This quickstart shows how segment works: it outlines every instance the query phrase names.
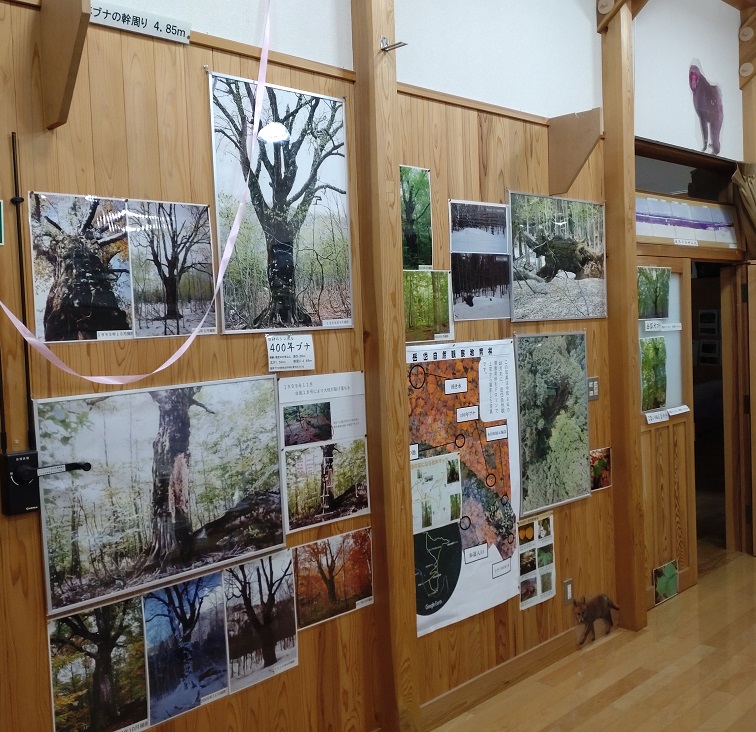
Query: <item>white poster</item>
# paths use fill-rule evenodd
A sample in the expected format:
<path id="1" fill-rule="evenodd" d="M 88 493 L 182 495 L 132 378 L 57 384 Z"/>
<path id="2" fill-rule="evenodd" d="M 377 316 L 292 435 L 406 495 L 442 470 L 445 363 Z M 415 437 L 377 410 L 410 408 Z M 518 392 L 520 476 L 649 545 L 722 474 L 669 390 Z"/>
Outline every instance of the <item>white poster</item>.
<path id="1" fill-rule="evenodd" d="M 518 424 L 513 341 L 512 340 L 407 347 L 407 363 L 417 616 L 419 637 L 491 608 L 518 594 L 516 515 L 514 507 L 520 504 Z"/>
<path id="2" fill-rule="evenodd" d="M 553 513 L 541 514 L 522 523 L 518 528 L 520 543 L 519 553 L 520 573 L 520 606 L 522 610 L 545 601 L 555 596 L 556 578 L 554 527 Z"/>

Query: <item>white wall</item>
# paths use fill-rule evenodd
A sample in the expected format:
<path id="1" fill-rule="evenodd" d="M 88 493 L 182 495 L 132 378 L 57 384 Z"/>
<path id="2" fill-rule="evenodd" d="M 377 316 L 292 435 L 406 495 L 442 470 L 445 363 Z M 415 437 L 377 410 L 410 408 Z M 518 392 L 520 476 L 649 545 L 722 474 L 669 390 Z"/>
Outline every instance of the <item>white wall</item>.
<path id="1" fill-rule="evenodd" d="M 724 118 L 721 134 L 720 156 L 741 160 L 743 154 L 742 97 L 739 87 L 739 11 L 719 0 L 654 0 L 646 5 L 635 21 L 635 132 L 638 136 L 700 151 L 704 145 L 698 118 L 694 110 L 688 75 L 691 63 L 698 65 L 709 82 L 719 85 L 722 93 Z"/>
<path id="2" fill-rule="evenodd" d="M 351 33 L 351 0 L 273 0 L 271 16 L 271 49 L 296 56 L 347 69 L 353 69 Z M 118 4 L 136 11 L 147 11 L 189 22 L 193 30 L 260 47 L 263 39 L 265 3 L 260 0 L 154 0 L 117 0 Z"/>
<path id="3" fill-rule="evenodd" d="M 402 82 L 548 117 L 557 116 L 601 106 L 601 39 L 596 30 L 596 0 L 395 0 L 396 41 L 406 41 L 410 46 L 396 50 L 398 80 Z"/>

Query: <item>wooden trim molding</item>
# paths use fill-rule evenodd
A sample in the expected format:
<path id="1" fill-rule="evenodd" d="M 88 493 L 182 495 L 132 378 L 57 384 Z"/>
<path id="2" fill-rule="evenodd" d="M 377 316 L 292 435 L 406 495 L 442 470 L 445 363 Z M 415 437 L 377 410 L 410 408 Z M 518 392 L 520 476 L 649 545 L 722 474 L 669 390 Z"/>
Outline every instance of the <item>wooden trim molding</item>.
<path id="1" fill-rule="evenodd" d="M 744 262 L 746 257 L 745 253 L 739 250 L 727 248 L 705 247 L 696 247 L 658 244 L 638 239 L 637 252 L 639 256 L 643 256 L 679 258 L 685 258 L 696 261 L 709 261 L 727 263 L 737 263 Z"/>

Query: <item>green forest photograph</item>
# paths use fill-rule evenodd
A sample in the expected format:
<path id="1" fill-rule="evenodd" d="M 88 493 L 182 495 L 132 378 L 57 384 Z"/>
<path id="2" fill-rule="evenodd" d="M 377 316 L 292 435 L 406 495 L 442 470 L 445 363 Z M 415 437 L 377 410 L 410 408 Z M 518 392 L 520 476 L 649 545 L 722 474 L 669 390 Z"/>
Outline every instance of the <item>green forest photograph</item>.
<path id="1" fill-rule="evenodd" d="M 276 421 L 275 379 L 268 376 L 150 390 L 129 391 L 36 402 L 38 445 L 41 465 L 89 461 L 92 470 L 61 473 L 43 480 L 42 515 L 50 610 L 58 610 L 115 596 L 188 571 L 247 556 L 283 543 L 283 532 Z"/>
<path id="2" fill-rule="evenodd" d="M 671 268 L 661 267 L 649 267 L 643 266 L 638 268 L 637 282 L 638 292 L 638 319 L 653 319 L 669 317 L 669 304 Z"/>
<path id="3" fill-rule="evenodd" d="M 521 473 L 521 516 L 590 494 L 586 343 L 584 332 L 552 335 L 520 336 L 515 339 L 520 417 Z"/>
<path id="4" fill-rule="evenodd" d="M 430 170 L 411 166 L 400 166 L 400 193 L 402 234 L 403 266 L 404 270 L 430 269 L 432 265 L 432 233 L 430 179 Z"/>
<path id="5" fill-rule="evenodd" d="M 450 277 L 448 272 L 440 271 L 405 271 L 403 273 L 406 342 L 410 342 L 443 339 L 451 339 L 453 318 L 451 309 L 450 286 Z"/>
<path id="6" fill-rule="evenodd" d="M 641 380 L 642 408 L 644 412 L 665 407 L 667 398 L 667 385 L 666 362 L 667 358 L 666 341 L 661 335 L 656 337 L 646 338 L 640 338 Z"/>
<path id="7" fill-rule="evenodd" d="M 363 437 L 352 441 L 331 442 L 322 445 L 285 451 L 285 478 L 288 512 L 288 530 L 292 531 L 316 524 L 334 521 L 348 516 L 368 512 L 368 482 L 366 441 Z"/>

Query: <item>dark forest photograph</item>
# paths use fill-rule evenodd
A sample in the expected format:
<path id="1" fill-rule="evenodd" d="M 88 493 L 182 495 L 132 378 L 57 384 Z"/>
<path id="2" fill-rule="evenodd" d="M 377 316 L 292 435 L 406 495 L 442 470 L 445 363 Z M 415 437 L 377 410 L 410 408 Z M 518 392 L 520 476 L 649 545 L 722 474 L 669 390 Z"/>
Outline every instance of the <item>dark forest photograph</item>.
<path id="1" fill-rule="evenodd" d="M 404 301 L 405 307 L 405 336 L 407 342 L 412 342 L 439 339 L 451 340 L 453 324 L 450 297 L 450 276 L 448 272 L 440 271 L 412 271 L 404 270 L 403 275 Z"/>
<path id="2" fill-rule="evenodd" d="M 261 127 L 274 123 L 286 131 L 287 139 L 267 143 L 261 135 L 251 155 L 248 146 L 257 93 L 257 82 L 231 77 L 211 75 L 211 103 L 214 140 L 214 164 L 219 248 L 224 248 L 243 193 L 248 192 L 249 201 L 223 285 L 223 327 L 226 332 L 300 328 L 347 327 L 352 325 L 351 261 L 344 111 L 344 101 L 266 84 L 262 104 Z"/>
<path id="3" fill-rule="evenodd" d="M 430 189 L 430 170 L 409 166 L 400 166 L 400 195 L 402 234 L 403 266 L 404 270 L 430 269 L 432 265 L 432 209 Z"/>
<path id="4" fill-rule="evenodd" d="M 354 515 L 368 512 L 368 488 L 367 451 L 365 438 L 350 441 L 330 442 L 323 445 L 285 451 L 285 481 L 287 497 L 289 531 Z"/>
<path id="5" fill-rule="evenodd" d="M 224 576 L 230 680 L 230 689 L 232 693 L 255 684 L 296 665 L 298 661 L 292 551 L 287 549 L 226 570 Z"/>
<path id="6" fill-rule="evenodd" d="M 366 528 L 300 546 L 294 549 L 294 561 L 296 588 L 297 618 L 298 628 L 303 628 L 332 618 L 360 607 L 372 600 L 373 591 L 371 534 L 370 529 Z"/>
<path id="7" fill-rule="evenodd" d="M 46 477 L 42 482 L 43 522 L 50 610 L 58 610 L 157 583 L 160 579 L 252 554 L 283 543 L 282 513 L 276 426 L 275 381 L 271 376 L 246 379 L 36 402 L 38 439 L 41 465 L 89 461 L 92 470 L 68 472 Z"/>
<path id="8" fill-rule="evenodd" d="M 331 405 L 329 401 L 309 404 L 283 406 L 284 436 L 284 446 L 299 445 L 329 440 L 333 438 L 333 428 L 331 414 Z"/>
<path id="9" fill-rule="evenodd" d="M 91 340 L 115 334 L 128 338 L 133 336 L 131 280 L 124 200 L 48 193 L 30 193 L 29 204 L 36 333 L 38 337 L 48 342 Z"/>
<path id="10" fill-rule="evenodd" d="M 181 335 L 191 333 L 199 324 L 212 301 L 214 288 L 213 265 L 213 254 L 208 206 L 202 205 L 129 200 L 127 215 L 133 290 L 135 335 L 139 337 Z M 215 313 L 213 307 L 202 328 L 215 333 Z"/>
<path id="11" fill-rule="evenodd" d="M 475 253 L 451 253 L 451 272 L 454 321 L 506 318 L 510 318 L 510 258 L 506 255 Z"/>
<path id="12" fill-rule="evenodd" d="M 150 703 L 150 724 L 156 724 L 195 708 L 212 697 L 224 694 L 228 687 L 228 677 L 225 630 L 225 605 L 220 572 L 149 592 L 143 599 L 146 636 Z"/>
<path id="13" fill-rule="evenodd" d="M 141 600 L 136 598 L 49 622 L 49 634 L 55 728 L 57 732 L 115 732 L 147 720 L 148 716 L 143 618 Z"/>

